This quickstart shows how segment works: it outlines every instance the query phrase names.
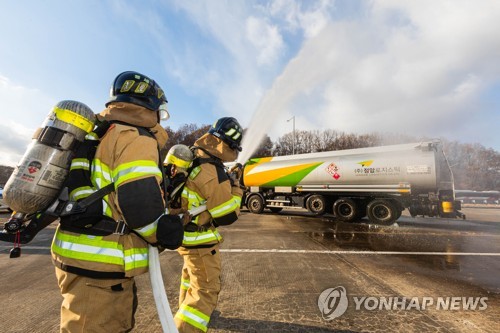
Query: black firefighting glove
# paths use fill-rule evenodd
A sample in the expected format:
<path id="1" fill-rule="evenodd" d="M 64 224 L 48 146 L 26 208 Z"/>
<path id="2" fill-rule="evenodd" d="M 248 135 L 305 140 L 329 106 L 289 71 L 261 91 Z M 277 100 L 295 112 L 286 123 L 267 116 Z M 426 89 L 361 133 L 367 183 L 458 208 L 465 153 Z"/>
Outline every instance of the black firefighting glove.
<path id="1" fill-rule="evenodd" d="M 157 245 L 163 248 L 174 250 L 181 246 L 182 244 L 184 232 L 184 226 L 181 219 L 178 215 L 171 215 L 163 214 L 158 220 L 156 235 L 157 237 L 158 243 Z"/>

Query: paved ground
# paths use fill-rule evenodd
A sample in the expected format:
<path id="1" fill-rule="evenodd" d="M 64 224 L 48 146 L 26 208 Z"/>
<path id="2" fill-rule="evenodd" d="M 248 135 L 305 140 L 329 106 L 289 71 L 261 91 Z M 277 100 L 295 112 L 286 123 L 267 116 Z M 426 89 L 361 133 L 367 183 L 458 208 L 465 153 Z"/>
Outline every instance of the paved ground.
<path id="1" fill-rule="evenodd" d="M 429 219 L 402 217 L 398 224 L 390 227 L 378 227 L 363 221 L 354 224 L 336 223 L 329 217 L 315 218 L 304 212 L 284 211 L 279 214 L 254 215 L 244 211 L 236 225 L 221 229 L 226 240 L 222 247 L 223 272 L 222 279 L 223 287 L 216 313 L 212 317 L 209 332 L 425 332 L 498 332 L 500 321 L 500 209 L 466 209 L 467 220 Z M 17 259 L 8 259 L 8 243 L 0 243 L 0 303 L 3 307 L 0 322 L 0 332 L 58 332 L 59 307 L 61 300 L 50 261 L 49 246 L 55 228 L 51 225 L 37 236 L 34 241 L 23 248 L 22 256 Z M 161 332 L 147 273 L 138 278 L 139 306 L 135 332 Z M 164 282 L 173 312 L 177 309 L 177 295 L 182 261 L 176 252 L 168 251 L 160 255 Z M 324 320 L 317 301 L 325 289 L 340 287 L 346 291 L 343 301 L 328 304 L 340 310 L 342 305 L 347 305 L 345 313 L 331 320 Z M 476 302 L 476 310 L 462 310 L 469 299 Z M 380 307 L 381 299 L 396 301 L 396 306 Z M 446 310 L 436 308 L 439 301 L 448 302 Z M 424 298 L 433 303 L 425 309 L 420 308 Z M 4 222 L 9 215 L 0 215 L 0 222 Z"/>

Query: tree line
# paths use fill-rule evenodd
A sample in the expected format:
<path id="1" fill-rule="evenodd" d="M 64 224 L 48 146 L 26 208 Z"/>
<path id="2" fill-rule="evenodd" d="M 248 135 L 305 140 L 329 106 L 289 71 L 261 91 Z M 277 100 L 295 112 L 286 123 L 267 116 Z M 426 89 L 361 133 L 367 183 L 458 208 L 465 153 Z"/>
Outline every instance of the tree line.
<path id="1" fill-rule="evenodd" d="M 311 131 L 299 130 L 285 134 L 273 142 L 269 136 L 265 136 L 261 142 L 259 148 L 251 157 L 279 156 L 295 154 L 361 148 L 432 140 L 433 138 L 411 136 L 409 135 L 388 133 L 354 134 L 329 129 L 323 131 L 315 130 Z M 500 190 L 500 153 L 491 148 L 487 148 L 478 143 L 463 143 L 448 140 L 444 138 L 439 138 L 443 145 L 443 150 L 446 155 L 454 176 L 455 188 L 480 191 Z M 210 125 L 185 124 L 176 131 L 167 126 L 166 130 L 169 135 L 168 147 L 178 144 L 192 145 L 196 139 L 208 131 Z"/>

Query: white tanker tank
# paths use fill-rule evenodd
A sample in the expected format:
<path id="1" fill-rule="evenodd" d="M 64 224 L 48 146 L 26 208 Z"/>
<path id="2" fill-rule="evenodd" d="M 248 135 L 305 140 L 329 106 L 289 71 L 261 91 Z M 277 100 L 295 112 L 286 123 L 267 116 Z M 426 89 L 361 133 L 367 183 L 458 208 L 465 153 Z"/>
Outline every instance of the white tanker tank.
<path id="1" fill-rule="evenodd" d="M 292 208 L 305 208 L 318 216 L 330 211 L 341 221 L 351 222 L 368 215 L 369 221 L 379 224 L 391 224 L 398 219 L 405 208 L 409 209 L 411 215 L 454 217 L 459 215 L 460 202 L 454 200 L 454 191 L 453 176 L 439 141 L 430 141 L 417 143 L 346 150 L 252 159 L 245 164 L 242 181 L 248 190 L 243 201 L 252 213 L 261 213 L 265 207 L 276 213 L 285 207 Z"/>

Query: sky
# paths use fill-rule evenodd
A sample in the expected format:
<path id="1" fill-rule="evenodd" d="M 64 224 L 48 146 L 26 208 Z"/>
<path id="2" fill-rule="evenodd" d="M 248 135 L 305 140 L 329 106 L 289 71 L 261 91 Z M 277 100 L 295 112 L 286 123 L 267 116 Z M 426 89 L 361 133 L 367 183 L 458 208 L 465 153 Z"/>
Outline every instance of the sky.
<path id="1" fill-rule="evenodd" d="M 234 116 L 248 131 L 243 140 L 244 153 L 250 154 L 265 133 L 273 140 L 294 130 L 321 130 L 331 129 L 348 133 L 400 133 L 421 137 L 440 137 L 465 143 L 476 143 L 500 151 L 500 5 L 497 0 L 378 0 L 374 1 L 338 0 L 271 1 L 235 0 L 158 0 L 143 1 L 109 0 L 30 0 L 16 1 L 0 0 L 0 165 L 15 166 L 23 155 L 35 130 L 59 101 L 68 99 L 83 102 L 97 114 L 105 108 L 111 83 L 119 73 L 129 70 L 139 71 L 157 81 L 166 93 L 171 118 L 161 124 L 176 129 L 185 124 L 207 125 L 221 117 Z"/>

